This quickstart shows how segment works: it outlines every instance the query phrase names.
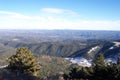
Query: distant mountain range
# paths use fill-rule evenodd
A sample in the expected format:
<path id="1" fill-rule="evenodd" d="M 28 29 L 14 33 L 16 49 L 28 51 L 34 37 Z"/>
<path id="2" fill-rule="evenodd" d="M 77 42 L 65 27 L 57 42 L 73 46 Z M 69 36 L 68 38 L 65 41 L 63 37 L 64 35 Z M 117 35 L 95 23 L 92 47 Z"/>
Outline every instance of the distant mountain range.
<path id="1" fill-rule="evenodd" d="M 42 55 L 46 55 L 64 57 L 69 57 L 73 58 L 78 57 L 83 57 L 87 59 L 94 59 L 98 54 L 102 53 L 107 58 L 118 58 L 120 55 L 120 42 L 119 44 L 120 38 L 120 32 L 118 31 L 91 31 L 73 30 L 0 30 L 0 50 L 0 55 L 5 55 L 3 56 L 10 55 L 11 55 L 15 53 L 15 49 L 19 47 L 27 47 L 35 53 L 35 55 L 39 56 Z"/>

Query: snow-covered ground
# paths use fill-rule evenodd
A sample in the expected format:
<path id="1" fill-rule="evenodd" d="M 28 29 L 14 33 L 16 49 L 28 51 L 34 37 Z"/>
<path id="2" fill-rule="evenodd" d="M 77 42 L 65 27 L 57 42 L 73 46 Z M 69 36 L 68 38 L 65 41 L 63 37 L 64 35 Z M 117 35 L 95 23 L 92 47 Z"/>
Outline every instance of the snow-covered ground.
<path id="1" fill-rule="evenodd" d="M 90 67 L 92 64 L 92 60 L 88 60 L 82 57 L 76 57 L 74 58 L 66 58 L 64 59 L 68 60 L 74 64 L 78 64 L 80 66 L 86 67 Z M 110 62 L 115 63 L 116 63 L 118 59 L 120 56 L 120 52 L 111 58 L 107 58 L 105 59 L 105 63 L 109 64 Z M 100 48 L 100 46 L 94 46 L 96 47 L 93 47 L 87 52 L 88 54 L 95 53 L 93 52 Z M 113 49 L 117 47 L 120 47 L 120 41 L 119 44 L 117 43 L 109 48 L 109 49 Z"/>
<path id="2" fill-rule="evenodd" d="M 116 63 L 117 60 L 113 58 L 106 58 L 105 61 L 105 63 L 108 63 L 113 62 L 111 63 Z"/>
<path id="3" fill-rule="evenodd" d="M 68 60 L 74 64 L 78 64 L 80 66 L 86 67 L 90 67 L 91 65 L 91 61 L 88 60 L 82 57 L 77 57 L 75 58 L 66 58 L 64 59 Z"/>
<path id="4" fill-rule="evenodd" d="M 3 65 L 5 66 L 0 66 L 0 69 L 3 68 L 7 67 L 9 65 Z"/>
<path id="5" fill-rule="evenodd" d="M 97 50 L 97 49 L 101 47 L 97 46 L 94 46 L 96 47 L 92 47 L 88 52 L 88 54 L 92 52 Z"/>
<path id="6" fill-rule="evenodd" d="M 79 66 L 86 67 L 90 67 L 92 64 L 92 60 L 88 60 L 82 57 L 77 57 L 75 58 L 66 58 L 64 59 L 68 60 L 74 64 L 78 64 Z M 110 62 L 115 63 L 118 61 L 114 58 L 106 58 L 105 61 L 105 63 L 109 64 Z"/>

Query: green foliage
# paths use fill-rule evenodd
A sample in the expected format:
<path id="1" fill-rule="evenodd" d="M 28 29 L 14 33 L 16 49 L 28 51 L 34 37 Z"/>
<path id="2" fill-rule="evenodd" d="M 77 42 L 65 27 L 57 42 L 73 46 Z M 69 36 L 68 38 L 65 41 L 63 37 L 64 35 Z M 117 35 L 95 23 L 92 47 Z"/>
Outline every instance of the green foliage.
<path id="1" fill-rule="evenodd" d="M 104 60 L 104 56 L 101 54 L 99 55 L 98 56 L 94 61 L 93 64 L 95 65 L 90 67 L 77 68 L 79 67 L 72 68 L 69 74 L 65 74 L 65 76 L 64 76 L 66 80 L 120 80 L 120 57 L 117 62 L 118 63 L 113 63 L 105 64 Z"/>
<path id="2" fill-rule="evenodd" d="M 40 62 L 41 67 L 40 72 L 40 76 L 41 78 L 45 78 L 53 76 L 55 76 L 60 73 L 63 72 L 64 73 L 68 73 L 69 71 L 69 66 L 72 64 L 70 62 L 62 58 L 58 57 L 48 56 L 44 55 L 39 57 L 38 56 L 38 60 L 42 62 Z M 55 79 L 50 79 L 53 80 Z"/>
<path id="3" fill-rule="evenodd" d="M 100 68 L 105 67 L 104 57 L 103 54 L 99 54 L 98 56 L 94 61 L 95 67 L 96 67 Z"/>
<path id="4" fill-rule="evenodd" d="M 9 63 L 8 68 L 14 71 L 16 71 L 22 73 L 26 73 L 30 74 L 34 76 L 37 76 L 39 72 L 40 68 L 40 65 L 39 67 L 38 63 L 35 58 L 31 51 L 24 47 L 20 47 L 22 48 L 18 48 L 15 55 L 14 55 L 10 57 L 9 57 L 8 61 Z"/>
<path id="5" fill-rule="evenodd" d="M 93 72 L 93 69 L 91 68 L 85 67 L 81 67 L 75 66 L 77 67 L 73 67 L 70 72 L 69 74 L 64 74 L 64 76 L 65 80 L 86 80 L 90 78 Z"/>
<path id="6" fill-rule="evenodd" d="M 96 66 L 93 66 L 94 70 L 94 74 L 93 77 L 98 80 L 100 80 L 107 75 L 106 73 L 106 69 L 105 65 L 104 58 L 103 54 L 99 54 L 97 58 L 94 60 L 94 65 Z"/>

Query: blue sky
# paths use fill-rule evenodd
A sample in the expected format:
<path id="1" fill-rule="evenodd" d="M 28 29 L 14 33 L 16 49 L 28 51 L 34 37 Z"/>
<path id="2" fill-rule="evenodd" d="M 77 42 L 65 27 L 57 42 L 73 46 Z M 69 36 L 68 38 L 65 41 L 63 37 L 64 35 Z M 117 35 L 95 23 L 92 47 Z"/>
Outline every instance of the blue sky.
<path id="1" fill-rule="evenodd" d="M 120 30 L 120 0 L 0 0 L 0 29 L 72 29 L 89 30 Z"/>

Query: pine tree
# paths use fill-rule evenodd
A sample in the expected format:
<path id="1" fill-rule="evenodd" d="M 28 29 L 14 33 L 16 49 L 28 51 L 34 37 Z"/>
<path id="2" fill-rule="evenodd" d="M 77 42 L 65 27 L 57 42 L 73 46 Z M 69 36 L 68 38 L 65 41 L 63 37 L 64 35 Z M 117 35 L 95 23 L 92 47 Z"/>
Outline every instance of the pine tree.
<path id="1" fill-rule="evenodd" d="M 94 61 L 95 66 L 100 67 L 105 67 L 104 57 L 103 54 L 99 54 L 98 56 Z"/>
<path id="2" fill-rule="evenodd" d="M 94 61 L 95 66 L 93 67 L 94 69 L 93 79 L 98 80 L 104 80 L 107 74 L 105 73 L 107 73 L 105 64 L 104 59 L 104 58 L 103 54 L 99 54 L 98 56 Z"/>
<path id="3" fill-rule="evenodd" d="M 116 72 L 116 75 L 119 80 L 120 78 L 120 58 L 118 58 L 116 66 L 116 71 L 113 72 Z"/>
<path id="4" fill-rule="evenodd" d="M 37 61 L 32 53 L 28 48 L 22 47 L 20 48 L 18 48 L 15 55 L 14 55 L 10 57 L 9 57 L 8 61 L 9 63 L 8 68 L 14 71 L 16 71 L 22 73 L 26 73 L 30 74 L 34 76 L 37 76 L 39 72 L 40 68 L 40 67 Z"/>

